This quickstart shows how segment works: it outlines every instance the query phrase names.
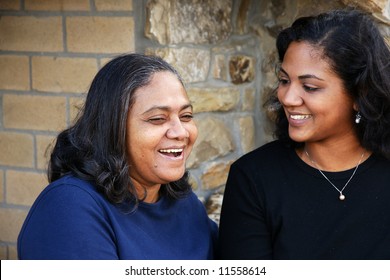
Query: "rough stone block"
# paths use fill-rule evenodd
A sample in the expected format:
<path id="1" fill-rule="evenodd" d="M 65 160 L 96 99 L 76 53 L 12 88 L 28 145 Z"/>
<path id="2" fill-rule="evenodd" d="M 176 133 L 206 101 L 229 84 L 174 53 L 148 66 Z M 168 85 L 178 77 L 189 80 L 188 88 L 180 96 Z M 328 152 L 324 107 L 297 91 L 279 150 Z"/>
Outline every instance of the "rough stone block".
<path id="1" fill-rule="evenodd" d="M 226 182 L 230 165 L 232 164 L 232 160 L 228 162 L 215 162 L 208 164 L 208 165 L 205 169 L 204 173 L 202 175 L 202 188 L 208 190 L 216 189 L 217 188 L 223 186 Z"/>
<path id="2" fill-rule="evenodd" d="M 134 36 L 135 32 L 134 27 L 134 19 L 129 17 L 68 17 L 66 21 L 68 50 L 71 52 L 90 53 L 120 53 L 131 52 L 135 50 L 134 41 Z"/>
<path id="3" fill-rule="evenodd" d="M 206 207 L 209 218 L 210 218 L 218 224 L 219 224 L 220 220 L 220 216 L 223 200 L 223 190 L 224 192 L 223 188 L 222 190 L 214 192 L 211 194 L 207 202 L 206 203 Z"/>
<path id="4" fill-rule="evenodd" d="M 255 126 L 253 118 L 250 116 L 246 117 L 243 117 L 238 120 L 239 124 L 240 136 L 241 142 L 241 146 L 243 153 L 247 153 L 254 149 L 255 145 Z"/>
<path id="5" fill-rule="evenodd" d="M 210 59 L 210 51 L 201 49 L 196 49 L 183 47 L 178 49 L 169 48 L 153 49 L 147 49 L 146 52 L 148 54 L 153 54 L 161 57 L 168 62 L 174 66 L 178 71 L 182 77 L 185 83 L 189 83 L 205 81 L 207 77 L 209 71 Z"/>
<path id="6" fill-rule="evenodd" d="M 215 79 L 219 79 L 225 81 L 227 81 L 227 65 L 226 60 L 224 55 L 215 55 L 214 59 L 213 72 L 213 78 Z"/>
<path id="7" fill-rule="evenodd" d="M 93 78 L 97 72 L 97 63 L 96 59 L 86 58 L 75 58 L 53 57 L 33 57 L 32 62 L 32 85 L 34 90 L 49 92 L 67 92 L 80 93 L 87 92 L 89 86 Z"/>
<path id="8" fill-rule="evenodd" d="M 37 17 L 29 16 L 2 16 L 0 19 L 0 50 L 13 51 L 46 52 L 56 52 L 63 51 L 62 19 L 60 16 Z"/>
<path id="9" fill-rule="evenodd" d="M 161 44 L 195 43 L 196 44 L 221 42 L 227 39 L 230 35 L 232 30 L 231 21 L 233 0 L 207 0 L 203 1 L 195 0 L 184 0 L 180 1 L 168 0 L 153 0 L 148 2 L 146 10 L 145 36 L 152 39 L 156 40 Z"/>
<path id="10" fill-rule="evenodd" d="M 375 15 L 381 19 L 390 23 L 390 1 L 388 0 L 368 0 L 364 1 L 354 0 L 342 0 L 342 2 L 346 5 L 352 6 L 356 6 L 363 10 L 364 10 Z"/>
<path id="11" fill-rule="evenodd" d="M 0 164 L 3 165 L 13 166 L 20 167 L 33 167 L 33 137 L 28 134 L 8 132 L 0 132 Z"/>
<path id="12" fill-rule="evenodd" d="M 205 112 L 220 111 L 220 112 L 227 111 L 234 109 L 237 105 L 239 101 L 240 95 L 239 90 L 235 88 L 188 88 L 188 95 L 193 107 L 195 113 Z"/>
<path id="13" fill-rule="evenodd" d="M 240 84 L 253 81 L 255 72 L 254 65 L 255 65 L 254 58 L 246 56 L 238 55 L 239 56 L 234 56 L 230 59 L 229 66 L 229 71 L 232 82 L 232 83 L 236 84 Z"/>
<path id="14" fill-rule="evenodd" d="M 0 57 L 0 88 L 9 90 L 30 90 L 29 65 L 29 60 L 27 56 L 2 55 Z"/>
<path id="15" fill-rule="evenodd" d="M 247 17 L 249 12 L 251 1 L 252 0 L 242 0 L 239 7 L 237 16 L 236 25 L 236 30 L 238 34 L 245 34 L 245 33 L 247 30 L 247 25 L 248 19 Z"/>
<path id="16" fill-rule="evenodd" d="M 189 168 L 195 168 L 199 166 L 202 162 L 210 161 L 228 154 L 234 150 L 233 139 L 231 133 L 231 129 L 225 124 L 221 121 L 215 118 L 211 117 L 207 117 L 196 121 L 198 128 L 199 133 L 197 140 L 195 144 L 192 152 L 188 159 L 187 164 Z"/>
<path id="17" fill-rule="evenodd" d="M 4 122 L 4 127 L 9 128 L 14 128 L 18 129 L 58 131 L 64 129 L 66 126 L 66 101 L 65 97 L 36 96 L 26 95 L 17 95 L 7 94 L 3 96 L 4 116 L 3 115 Z"/>
<path id="18" fill-rule="evenodd" d="M 244 94 L 242 104 L 242 111 L 254 111 L 255 105 L 255 89 L 253 88 L 246 88 L 244 92 Z"/>

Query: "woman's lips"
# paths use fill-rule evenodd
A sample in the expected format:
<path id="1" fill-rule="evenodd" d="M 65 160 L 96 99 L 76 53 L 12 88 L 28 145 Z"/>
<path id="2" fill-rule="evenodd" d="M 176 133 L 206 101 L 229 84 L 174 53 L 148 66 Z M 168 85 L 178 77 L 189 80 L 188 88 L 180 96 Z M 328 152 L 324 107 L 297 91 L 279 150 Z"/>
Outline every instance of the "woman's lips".
<path id="1" fill-rule="evenodd" d="M 164 155 L 171 157 L 180 157 L 182 154 L 184 149 L 182 148 L 173 148 L 169 149 L 161 149 L 158 151 Z"/>
<path id="2" fill-rule="evenodd" d="M 310 114 L 289 114 L 289 116 L 288 120 L 290 125 L 295 126 L 303 125 L 307 120 L 312 118 L 312 115 Z"/>
<path id="3" fill-rule="evenodd" d="M 305 120 L 311 118 L 311 115 L 309 114 L 290 114 L 290 118 L 294 120 Z"/>

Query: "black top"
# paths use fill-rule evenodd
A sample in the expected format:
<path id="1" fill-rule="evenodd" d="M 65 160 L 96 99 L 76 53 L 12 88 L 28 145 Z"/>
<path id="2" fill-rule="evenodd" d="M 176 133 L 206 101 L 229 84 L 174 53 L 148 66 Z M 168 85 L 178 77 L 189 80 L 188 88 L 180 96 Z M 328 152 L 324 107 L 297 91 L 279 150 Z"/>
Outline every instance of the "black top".
<path id="1" fill-rule="evenodd" d="M 308 165 L 298 157 L 294 149 L 286 147 L 278 141 L 273 141 L 245 155 L 233 164 L 230 171 L 225 191 L 220 223 L 219 258 L 226 259 L 390 259 L 390 161 L 373 155 L 360 165 L 355 175 L 344 191 L 346 199 L 339 201 L 339 192 L 322 176 L 318 170 Z M 323 172 L 340 190 L 352 174 L 354 169 L 338 172 Z"/>

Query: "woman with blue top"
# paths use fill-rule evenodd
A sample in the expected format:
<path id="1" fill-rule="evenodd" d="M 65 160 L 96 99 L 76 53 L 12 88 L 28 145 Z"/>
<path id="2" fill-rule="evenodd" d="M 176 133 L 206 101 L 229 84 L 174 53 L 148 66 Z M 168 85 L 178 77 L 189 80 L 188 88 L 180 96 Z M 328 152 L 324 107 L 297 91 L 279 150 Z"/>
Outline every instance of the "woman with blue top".
<path id="1" fill-rule="evenodd" d="M 185 164 L 197 137 L 197 129 L 193 119 L 193 111 L 180 76 L 171 66 L 160 58 L 138 54 L 126 54 L 113 59 L 98 72 L 92 83 L 83 109 L 75 124 L 59 134 L 49 162 L 48 175 L 50 184 L 46 187 L 33 204 L 18 237 L 18 259 L 212 259 L 218 226 L 208 218 L 204 206 L 191 190 Z"/>

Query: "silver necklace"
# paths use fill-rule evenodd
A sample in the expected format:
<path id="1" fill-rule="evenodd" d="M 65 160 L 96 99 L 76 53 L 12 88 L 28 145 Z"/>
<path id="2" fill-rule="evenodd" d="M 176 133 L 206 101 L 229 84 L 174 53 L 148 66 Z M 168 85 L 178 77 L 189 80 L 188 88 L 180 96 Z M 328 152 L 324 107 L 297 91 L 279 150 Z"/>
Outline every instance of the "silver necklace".
<path id="1" fill-rule="evenodd" d="M 314 166 L 329 183 L 338 191 L 340 195 L 339 198 L 341 201 L 345 200 L 345 196 L 343 193 L 344 190 L 347 186 L 354 176 L 362 160 L 365 153 L 366 152 L 363 152 L 358 163 L 355 168 L 351 176 L 345 184 L 341 190 L 334 185 L 330 180 L 318 167 L 315 161 L 313 160 L 312 159 L 306 149 L 304 149 L 305 152 L 310 161 L 312 162 Z"/>

